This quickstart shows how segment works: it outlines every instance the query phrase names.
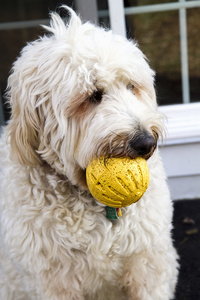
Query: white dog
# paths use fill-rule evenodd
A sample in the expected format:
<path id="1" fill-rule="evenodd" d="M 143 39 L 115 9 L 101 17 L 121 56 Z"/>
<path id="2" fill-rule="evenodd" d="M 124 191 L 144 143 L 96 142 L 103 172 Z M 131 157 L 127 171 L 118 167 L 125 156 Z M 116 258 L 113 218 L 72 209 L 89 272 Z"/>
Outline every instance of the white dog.
<path id="1" fill-rule="evenodd" d="M 168 300 L 173 298 L 178 272 L 177 254 L 173 247 L 171 237 L 172 204 L 166 182 L 166 178 L 156 145 L 157 140 L 162 131 L 162 117 L 157 109 L 154 87 L 154 73 L 135 43 L 89 23 L 82 24 L 80 18 L 70 8 L 64 7 L 71 15 L 70 21 L 66 24 L 57 13 L 53 13 L 50 27 L 46 27 L 49 34 L 26 46 L 15 63 L 8 84 L 8 95 L 12 111 L 11 121 L 4 129 L 1 141 L 1 171 L 0 232 L 1 236 L 0 251 L 0 300 L 6 300 L 124 300 Z M 132 158 L 142 155 L 147 161 L 150 173 L 150 183 L 146 192 L 139 202 L 122 209 L 123 214 L 114 225 L 106 216 L 105 206 L 94 199 L 87 188 L 85 170 L 92 158 L 100 156 L 128 156 Z"/>

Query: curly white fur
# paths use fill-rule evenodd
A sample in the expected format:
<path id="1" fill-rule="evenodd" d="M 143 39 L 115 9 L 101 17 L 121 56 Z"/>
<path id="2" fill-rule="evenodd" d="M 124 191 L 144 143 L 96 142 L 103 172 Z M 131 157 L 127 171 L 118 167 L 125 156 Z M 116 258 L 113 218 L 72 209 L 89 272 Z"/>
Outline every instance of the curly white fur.
<path id="1" fill-rule="evenodd" d="M 82 24 L 80 18 L 70 8 L 64 7 L 71 13 L 71 20 L 66 24 L 56 12 L 51 15 L 51 25 L 47 29 L 49 34 L 26 46 L 15 63 L 8 84 L 8 96 L 12 109 L 12 117 L 10 122 L 4 129 L 1 141 L 0 153 L 1 161 L 0 232 L 1 236 L 0 251 L 0 299 L 5 300 L 118 300 L 126 299 L 143 300 L 172 300 L 177 279 L 177 256 L 172 244 L 171 235 L 172 204 L 166 182 L 165 174 L 157 149 L 148 160 L 150 175 L 150 183 L 147 191 L 139 202 L 122 209 L 123 215 L 115 225 L 105 217 L 105 207 L 94 199 L 88 191 L 85 176 L 85 169 L 93 157 L 103 155 L 127 155 L 127 141 L 139 135 L 144 130 L 157 139 L 162 130 L 162 117 L 157 109 L 153 80 L 154 74 L 146 61 L 144 56 L 135 43 L 89 23 Z M 101 94 L 95 99 L 96 92 Z"/>

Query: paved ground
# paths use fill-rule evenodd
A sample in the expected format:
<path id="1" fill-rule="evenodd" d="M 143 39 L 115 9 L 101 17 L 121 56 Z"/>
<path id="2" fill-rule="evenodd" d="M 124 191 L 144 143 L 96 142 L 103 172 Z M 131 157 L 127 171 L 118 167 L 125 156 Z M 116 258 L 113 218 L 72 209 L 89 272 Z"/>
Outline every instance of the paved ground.
<path id="1" fill-rule="evenodd" d="M 175 242 L 175 246 L 179 254 L 180 258 L 180 271 L 179 280 L 177 288 L 175 300 L 200 300 L 200 200 L 181 200 L 179 201 L 175 201 L 174 206 L 174 228 L 173 235 Z"/>

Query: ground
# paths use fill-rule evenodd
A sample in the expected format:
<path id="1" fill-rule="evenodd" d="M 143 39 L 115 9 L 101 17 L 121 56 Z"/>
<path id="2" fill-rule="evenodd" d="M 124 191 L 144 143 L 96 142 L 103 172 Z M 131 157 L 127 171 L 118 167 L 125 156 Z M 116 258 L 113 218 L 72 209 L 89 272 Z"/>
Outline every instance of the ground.
<path id="1" fill-rule="evenodd" d="M 175 201 L 174 206 L 174 229 L 173 233 L 174 243 L 180 257 L 180 271 L 179 280 L 177 288 L 176 295 L 174 300 L 200 300 L 200 235 L 200 200 L 181 200 L 179 201 Z"/>

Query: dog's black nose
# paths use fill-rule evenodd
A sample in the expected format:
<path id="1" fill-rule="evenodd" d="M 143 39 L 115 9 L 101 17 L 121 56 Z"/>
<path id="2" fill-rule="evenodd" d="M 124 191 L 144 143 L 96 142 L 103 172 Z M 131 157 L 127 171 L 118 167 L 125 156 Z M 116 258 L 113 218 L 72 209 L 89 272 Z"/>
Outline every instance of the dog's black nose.
<path id="1" fill-rule="evenodd" d="M 151 153 L 152 153 L 156 146 L 156 142 L 153 136 L 147 133 L 144 133 L 137 137 L 135 137 L 130 141 L 130 145 L 131 147 L 134 151 L 137 156 L 147 156 Z"/>

